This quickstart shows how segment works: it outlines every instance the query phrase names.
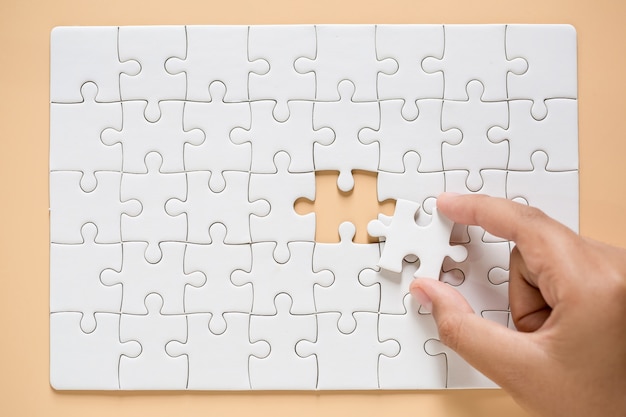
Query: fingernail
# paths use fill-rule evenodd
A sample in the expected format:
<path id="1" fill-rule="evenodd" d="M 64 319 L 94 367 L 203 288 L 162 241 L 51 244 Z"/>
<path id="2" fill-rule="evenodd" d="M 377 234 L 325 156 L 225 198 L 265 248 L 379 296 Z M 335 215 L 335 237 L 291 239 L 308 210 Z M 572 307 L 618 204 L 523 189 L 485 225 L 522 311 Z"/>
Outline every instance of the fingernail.
<path id="1" fill-rule="evenodd" d="M 420 288 L 415 287 L 411 289 L 411 294 L 418 302 L 421 306 L 421 311 L 428 313 L 432 313 L 432 301 L 428 295 Z"/>

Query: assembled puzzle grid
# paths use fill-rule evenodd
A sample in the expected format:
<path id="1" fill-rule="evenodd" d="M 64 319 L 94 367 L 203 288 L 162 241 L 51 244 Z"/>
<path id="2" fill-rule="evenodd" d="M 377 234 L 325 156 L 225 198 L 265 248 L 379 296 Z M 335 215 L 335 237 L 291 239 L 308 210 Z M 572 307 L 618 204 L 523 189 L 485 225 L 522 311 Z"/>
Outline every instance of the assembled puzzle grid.
<path id="1" fill-rule="evenodd" d="M 454 226 L 435 211 L 435 197 L 443 191 L 490 194 L 537 206 L 573 229 L 578 230 L 578 166 L 576 34 L 568 25 L 302 25 L 272 26 L 62 27 L 51 34 L 50 159 L 50 381 L 55 389 L 188 389 L 211 390 L 283 389 L 390 389 L 490 387 L 495 385 L 439 342 L 434 321 L 406 294 L 414 274 L 438 278 L 458 287 L 477 313 L 508 326 L 507 269 L 511 244 L 476 227 Z M 397 199 L 395 215 L 372 219 L 367 230 L 387 242 L 367 244 L 354 243 L 355 224 L 342 223 L 339 243 L 315 243 L 316 214 L 300 215 L 293 210 L 297 198 L 315 199 L 315 171 L 338 170 L 338 188 L 351 190 L 354 169 L 376 172 L 378 200 Z"/>

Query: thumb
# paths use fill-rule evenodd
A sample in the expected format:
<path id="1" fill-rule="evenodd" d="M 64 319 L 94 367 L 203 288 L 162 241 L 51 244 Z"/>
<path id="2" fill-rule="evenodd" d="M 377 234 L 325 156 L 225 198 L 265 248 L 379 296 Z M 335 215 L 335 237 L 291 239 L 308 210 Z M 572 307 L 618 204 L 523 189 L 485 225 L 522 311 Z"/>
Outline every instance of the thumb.
<path id="1" fill-rule="evenodd" d="M 428 278 L 419 278 L 412 282 L 410 288 L 411 293 L 422 306 L 422 311 L 431 311 L 438 329 L 440 341 L 455 351 L 470 364 L 503 388 L 515 388 L 523 378 L 532 373 L 540 361 L 541 352 L 532 340 L 532 335 L 520 333 L 493 322 L 484 319 L 476 315 L 464 297 L 453 287 L 442 282 Z"/>

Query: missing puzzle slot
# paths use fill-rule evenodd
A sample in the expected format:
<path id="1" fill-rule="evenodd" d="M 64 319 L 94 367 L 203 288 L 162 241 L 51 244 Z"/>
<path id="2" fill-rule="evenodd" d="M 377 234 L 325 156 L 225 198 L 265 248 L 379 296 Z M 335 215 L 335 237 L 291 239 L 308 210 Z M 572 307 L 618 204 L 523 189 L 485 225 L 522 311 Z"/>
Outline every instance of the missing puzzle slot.
<path id="1" fill-rule="evenodd" d="M 337 187 L 338 171 L 319 171 L 315 173 L 316 197 L 314 201 L 303 198 L 296 199 L 294 206 L 296 212 L 302 215 L 314 212 L 316 216 L 316 226 L 315 241 L 319 243 L 334 243 L 339 242 L 339 236 L 338 229 L 340 224 L 345 221 L 350 221 L 356 226 L 355 243 L 373 243 L 379 240 L 367 235 L 367 225 L 369 221 L 375 219 L 380 212 L 392 216 L 396 202 L 392 200 L 378 201 L 377 194 L 377 173 L 368 171 L 354 170 L 353 175 L 355 184 L 353 189 L 347 192 L 342 191 Z"/>

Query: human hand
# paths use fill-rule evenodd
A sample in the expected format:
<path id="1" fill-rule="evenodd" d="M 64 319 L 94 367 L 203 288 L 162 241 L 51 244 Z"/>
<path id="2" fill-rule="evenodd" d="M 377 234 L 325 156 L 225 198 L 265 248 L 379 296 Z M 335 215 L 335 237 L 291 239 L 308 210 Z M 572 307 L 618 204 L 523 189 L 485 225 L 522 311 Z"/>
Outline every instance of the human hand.
<path id="1" fill-rule="evenodd" d="M 516 245 L 511 254 L 509 278 L 510 311 L 519 333 L 477 316 L 460 293 L 445 283 L 428 278 L 418 278 L 411 283 L 411 291 L 423 308 L 431 311 L 438 327 L 441 342 L 453 349 L 471 364 L 507 391 L 523 407 L 534 414 L 544 416 L 626 416 L 626 251 L 579 236 L 537 209 L 507 200 L 481 195 L 457 195 L 444 193 L 437 199 L 438 210 L 457 223 L 480 226 L 492 234 L 513 241 Z"/>

